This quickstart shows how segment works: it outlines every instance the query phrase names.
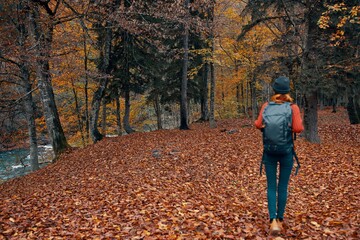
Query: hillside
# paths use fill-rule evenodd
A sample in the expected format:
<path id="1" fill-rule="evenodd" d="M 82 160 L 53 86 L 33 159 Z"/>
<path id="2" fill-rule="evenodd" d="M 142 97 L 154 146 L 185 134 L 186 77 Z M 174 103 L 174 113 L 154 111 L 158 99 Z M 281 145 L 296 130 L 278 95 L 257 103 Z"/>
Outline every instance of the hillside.
<path id="1" fill-rule="evenodd" d="M 218 122 L 218 129 L 209 129 L 207 124 L 194 124 L 189 131 L 164 130 L 147 133 L 140 133 L 114 138 L 107 138 L 97 144 L 65 153 L 56 163 L 29 175 L 8 181 L 0 185 L 0 239 L 264 239 L 268 234 L 268 226 L 265 175 L 259 176 L 259 165 L 262 152 L 261 133 L 252 127 L 251 122 L 243 120 L 224 120 Z M 298 155 L 302 165 L 298 176 L 292 175 L 285 221 L 286 232 L 281 237 L 285 239 L 359 239 L 360 161 L 360 127 L 348 123 L 345 110 L 341 109 L 336 115 L 327 110 L 320 112 L 320 127 L 321 145 L 307 143 L 300 136 L 296 143 Z"/>

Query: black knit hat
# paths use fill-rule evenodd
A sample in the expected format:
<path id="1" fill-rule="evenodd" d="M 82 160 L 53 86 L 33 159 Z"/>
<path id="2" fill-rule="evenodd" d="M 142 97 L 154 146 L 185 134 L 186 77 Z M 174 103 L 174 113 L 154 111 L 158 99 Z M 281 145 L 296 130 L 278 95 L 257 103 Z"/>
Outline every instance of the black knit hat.
<path id="1" fill-rule="evenodd" d="M 277 78 L 272 85 L 274 91 L 278 94 L 285 94 L 290 92 L 290 82 L 289 78 L 282 76 L 278 78 Z"/>

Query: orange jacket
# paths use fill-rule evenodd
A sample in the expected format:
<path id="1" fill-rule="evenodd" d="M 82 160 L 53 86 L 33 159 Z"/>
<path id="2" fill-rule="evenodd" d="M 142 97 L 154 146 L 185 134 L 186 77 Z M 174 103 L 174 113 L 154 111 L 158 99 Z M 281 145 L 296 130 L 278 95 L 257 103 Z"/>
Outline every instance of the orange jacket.
<path id="1" fill-rule="evenodd" d="M 304 127 L 302 121 L 299 107 L 295 104 L 293 104 L 291 105 L 292 111 L 292 131 L 296 133 L 299 133 L 303 131 L 304 129 Z M 255 126 L 259 129 L 261 129 L 263 127 L 263 123 L 262 122 L 263 118 L 262 114 L 265 108 L 268 104 L 267 102 L 265 103 L 264 103 L 261 109 L 258 117 L 256 121 L 255 122 Z"/>

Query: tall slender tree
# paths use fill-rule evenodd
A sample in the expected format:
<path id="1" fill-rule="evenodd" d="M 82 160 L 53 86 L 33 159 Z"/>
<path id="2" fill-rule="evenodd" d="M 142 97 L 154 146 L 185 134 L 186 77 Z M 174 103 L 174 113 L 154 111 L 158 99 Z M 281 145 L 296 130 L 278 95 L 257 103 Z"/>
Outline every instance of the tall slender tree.
<path id="1" fill-rule="evenodd" d="M 28 39 L 28 33 L 26 25 L 27 23 L 26 19 L 28 19 L 29 15 L 28 7 L 24 0 L 19 0 L 18 7 L 19 12 L 24 14 L 18 17 L 19 22 L 17 28 L 19 32 L 19 37 L 18 44 L 20 48 L 21 52 L 20 61 L 19 65 L 21 72 L 21 78 L 23 83 L 25 96 L 24 103 L 25 113 L 28 125 L 28 129 L 30 146 L 30 164 L 33 171 L 39 169 L 38 156 L 38 148 L 36 128 L 34 103 L 32 94 L 33 88 L 30 77 L 30 58 L 26 54 L 26 42 Z"/>
<path id="2" fill-rule="evenodd" d="M 0 14 L 3 16 L 17 16 L 12 19 L 2 19 L 2 25 L 6 25 L 7 32 L 14 40 L 14 45 L 6 47 L 8 54 L 2 52 L 6 49 L 0 49 L 0 62 L 5 62 L 10 63 L 15 71 L 21 73 L 12 75 L 14 76 L 18 76 L 16 83 L 20 87 L 20 91 L 23 95 L 18 100 L 14 101 L 18 103 L 22 102 L 24 107 L 24 112 L 27 123 L 30 147 L 30 164 L 33 171 L 39 169 L 38 156 L 37 135 L 36 130 L 33 94 L 35 89 L 31 80 L 31 57 L 29 51 L 27 50 L 29 46 L 29 34 L 28 27 L 29 7 L 25 0 L 20 0 L 13 3 L 5 3 L 0 10 Z M 7 14 L 3 14 L 2 10 L 7 12 Z M 3 32 L 1 33 L 5 35 L 7 33 Z"/>
<path id="3" fill-rule="evenodd" d="M 188 122 L 188 98 L 187 94 L 188 86 L 188 75 L 189 53 L 189 0 L 184 0 L 185 18 L 183 25 L 184 30 L 183 37 L 183 64 L 182 68 L 181 89 L 180 114 L 180 128 L 181 130 L 185 130 L 189 129 Z"/>
<path id="4" fill-rule="evenodd" d="M 49 7 L 49 1 L 32 0 L 30 6 L 30 17 L 29 15 L 30 23 L 31 35 L 33 39 L 33 42 L 36 53 L 36 65 L 38 81 L 38 87 L 40 91 L 44 112 L 46 124 L 53 149 L 56 157 L 61 153 L 66 150 L 69 146 L 66 139 L 60 120 L 56 104 L 53 90 L 51 82 L 50 64 L 49 63 L 51 56 L 54 26 L 59 23 L 56 18 L 57 11 L 60 5 L 60 1 L 58 0 L 53 10 Z M 44 9 L 45 13 L 41 12 L 40 8 Z"/>
<path id="5" fill-rule="evenodd" d="M 315 40 L 319 36 L 317 22 L 317 18 L 314 16 L 319 16 L 320 12 L 316 3 L 314 5 L 311 0 L 306 0 L 305 21 L 305 37 L 302 57 L 301 68 L 301 74 L 300 72 L 301 80 L 304 85 L 308 83 L 317 81 L 317 76 L 319 76 L 314 68 L 317 65 L 313 62 L 317 58 L 316 55 Z M 320 139 L 318 135 L 318 112 L 317 114 L 318 106 L 318 93 L 317 88 L 313 87 L 307 89 L 305 95 L 305 113 L 304 118 L 305 136 L 308 141 L 316 143 L 320 143 Z"/>
<path id="6" fill-rule="evenodd" d="M 214 128 L 216 127 L 215 116 L 215 87 L 216 81 L 215 76 L 214 55 L 215 49 L 214 26 L 214 22 L 215 0 L 213 0 L 210 5 L 208 9 L 209 27 L 209 31 L 210 35 L 209 40 L 211 47 L 211 60 L 209 64 L 210 86 L 210 109 L 209 118 L 210 128 Z"/>

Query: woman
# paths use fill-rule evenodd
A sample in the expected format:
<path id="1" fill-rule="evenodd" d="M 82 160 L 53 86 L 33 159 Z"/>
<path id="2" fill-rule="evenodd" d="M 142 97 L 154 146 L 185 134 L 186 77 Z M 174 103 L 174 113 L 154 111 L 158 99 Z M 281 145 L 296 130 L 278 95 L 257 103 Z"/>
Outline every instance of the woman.
<path id="1" fill-rule="evenodd" d="M 289 144 L 285 145 L 285 150 L 281 152 L 276 152 L 265 144 L 265 137 L 264 140 L 264 147 L 263 164 L 264 162 L 267 181 L 267 191 L 268 207 L 270 222 L 270 234 L 274 235 L 278 233 L 282 230 L 282 226 L 287 198 L 288 185 L 293 165 L 293 142 L 291 138 Z M 263 116 L 264 111 L 271 111 L 272 108 L 265 109 L 270 105 L 287 104 L 291 109 L 289 117 L 291 124 L 291 130 L 289 129 L 291 136 L 291 131 L 298 134 L 304 130 L 299 108 L 296 104 L 292 104 L 293 100 L 289 95 L 290 89 L 290 83 L 288 77 L 280 77 L 275 80 L 272 86 L 275 93 L 271 98 L 271 103 L 265 103 L 262 107 L 258 117 L 254 125 L 259 129 L 266 131 L 266 125 Z M 278 162 L 280 166 L 279 179 L 277 184 L 277 168 Z"/>

